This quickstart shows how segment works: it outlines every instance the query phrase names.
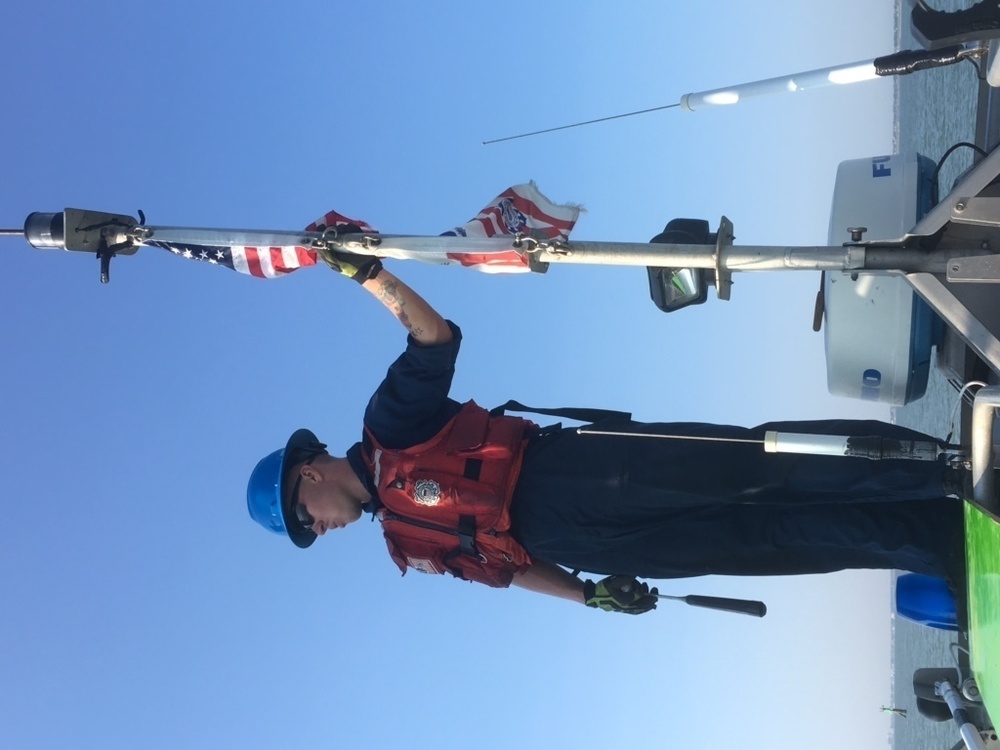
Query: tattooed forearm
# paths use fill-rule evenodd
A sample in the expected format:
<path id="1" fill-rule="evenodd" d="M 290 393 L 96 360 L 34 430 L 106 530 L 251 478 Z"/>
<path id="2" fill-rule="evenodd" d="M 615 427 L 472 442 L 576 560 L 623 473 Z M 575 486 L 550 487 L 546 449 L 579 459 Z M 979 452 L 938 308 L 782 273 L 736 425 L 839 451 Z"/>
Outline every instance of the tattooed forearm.
<path id="1" fill-rule="evenodd" d="M 381 284 L 377 294 L 378 299 L 389 309 L 406 329 L 411 334 L 419 340 L 424 333 L 423 329 L 412 321 L 406 309 L 407 303 L 400 293 L 398 280 L 390 279 Z"/>
<path id="2" fill-rule="evenodd" d="M 381 269 L 375 277 L 365 280 L 362 285 L 364 289 L 377 298 L 401 323 L 415 340 L 422 345 L 435 345 L 450 341 L 453 336 L 450 326 L 441 315 L 437 312 L 420 296 L 386 269 Z"/>

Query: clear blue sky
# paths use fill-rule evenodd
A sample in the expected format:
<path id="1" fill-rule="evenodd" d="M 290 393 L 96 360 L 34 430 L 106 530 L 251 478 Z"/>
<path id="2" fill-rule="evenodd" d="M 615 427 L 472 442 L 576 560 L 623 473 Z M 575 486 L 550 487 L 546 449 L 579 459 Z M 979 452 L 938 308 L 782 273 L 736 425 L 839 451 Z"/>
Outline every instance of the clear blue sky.
<path id="1" fill-rule="evenodd" d="M 881 572 L 789 579 L 710 579 L 667 583 L 662 590 L 766 599 L 771 613 L 762 621 L 670 605 L 642 618 L 613 616 L 519 591 L 495 591 L 443 578 L 397 575 L 375 526 L 362 522 L 304 552 L 253 525 L 245 511 L 245 480 L 257 460 L 305 425 L 340 451 L 357 439 L 364 403 L 405 340 L 397 323 L 363 293 L 322 268 L 268 283 L 148 250 L 112 263 L 112 284 L 99 285 L 97 261 L 4 240 L 1 413 L 5 522 L 0 529 L 0 745 L 29 748 L 408 747 L 412 748 L 687 747 L 718 743 L 760 749 L 805 740 L 816 749 L 884 746 L 890 721 L 877 708 L 889 700 L 889 574 Z M 690 114 L 676 110 L 484 148 L 482 140 L 676 101 L 683 93 L 888 54 L 893 48 L 892 3 L 702 2 L 321 3 L 39 3 L 6 6 L 3 12 L 0 224 L 17 228 L 29 212 L 76 207 L 147 215 L 150 224 L 298 229 L 331 207 L 393 233 L 437 233 L 467 220 L 505 187 L 533 178 L 552 200 L 586 205 L 575 238 L 645 242 L 676 216 L 733 219 L 739 244 L 824 244 L 837 162 L 891 151 L 892 84 L 884 81 Z M 821 337 L 810 330 L 817 275 L 738 277 L 732 298 L 668 317 L 652 307 L 642 270 L 559 267 L 544 276 L 499 277 L 398 262 L 393 268 L 465 331 L 454 396 L 491 406 L 512 397 L 533 404 L 620 407 L 649 420 L 707 420 L 751 425 L 772 419 L 871 415 L 864 405 L 826 397 Z"/>

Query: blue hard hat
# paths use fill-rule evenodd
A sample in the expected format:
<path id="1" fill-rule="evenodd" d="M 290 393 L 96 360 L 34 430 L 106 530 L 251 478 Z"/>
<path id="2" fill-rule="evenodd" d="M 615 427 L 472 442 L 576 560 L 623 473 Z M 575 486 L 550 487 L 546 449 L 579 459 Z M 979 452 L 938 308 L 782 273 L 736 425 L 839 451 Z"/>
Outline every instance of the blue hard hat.
<path id="1" fill-rule="evenodd" d="M 297 547 L 307 548 L 315 541 L 316 535 L 312 530 L 304 528 L 291 510 L 291 499 L 284 491 L 284 479 L 287 468 L 323 451 L 325 447 L 312 432 L 306 429 L 299 429 L 292 434 L 285 447 L 272 453 L 260 460 L 252 473 L 247 486 L 247 498 L 248 512 L 252 519 L 271 532 L 288 536 Z"/>

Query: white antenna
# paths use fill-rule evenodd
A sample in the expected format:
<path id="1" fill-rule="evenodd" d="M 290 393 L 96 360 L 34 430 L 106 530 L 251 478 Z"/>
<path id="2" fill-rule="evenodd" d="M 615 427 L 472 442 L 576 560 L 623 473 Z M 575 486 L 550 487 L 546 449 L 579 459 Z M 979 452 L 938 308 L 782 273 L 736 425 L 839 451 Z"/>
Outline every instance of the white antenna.
<path id="1" fill-rule="evenodd" d="M 709 107 L 734 105 L 746 99 L 773 94 L 791 94 L 831 86 L 846 85 L 888 76 L 907 74 L 919 70 L 953 64 L 965 59 L 985 56 L 988 47 L 955 45 L 944 49 L 935 50 L 903 51 L 873 59 L 849 63 L 683 95 L 677 103 L 610 116 L 484 141 L 482 145 L 487 145 L 627 117 L 678 107 L 689 112 Z"/>

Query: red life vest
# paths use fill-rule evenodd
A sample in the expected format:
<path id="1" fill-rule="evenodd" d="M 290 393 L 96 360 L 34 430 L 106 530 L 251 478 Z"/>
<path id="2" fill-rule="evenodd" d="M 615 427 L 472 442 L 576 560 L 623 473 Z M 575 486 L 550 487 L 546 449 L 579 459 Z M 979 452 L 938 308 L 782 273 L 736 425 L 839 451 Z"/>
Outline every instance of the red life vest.
<path id="1" fill-rule="evenodd" d="M 366 427 L 362 453 L 383 506 L 377 512 L 391 556 L 404 574 L 408 567 L 423 572 L 441 574 L 448 572 L 459 578 L 499 587 L 509 586 L 515 572 L 521 572 L 532 563 L 527 552 L 509 533 L 511 523 L 509 509 L 530 432 L 537 426 L 528 420 L 509 416 L 490 416 L 488 411 L 469 400 L 434 438 L 403 450 L 383 448 Z"/>

